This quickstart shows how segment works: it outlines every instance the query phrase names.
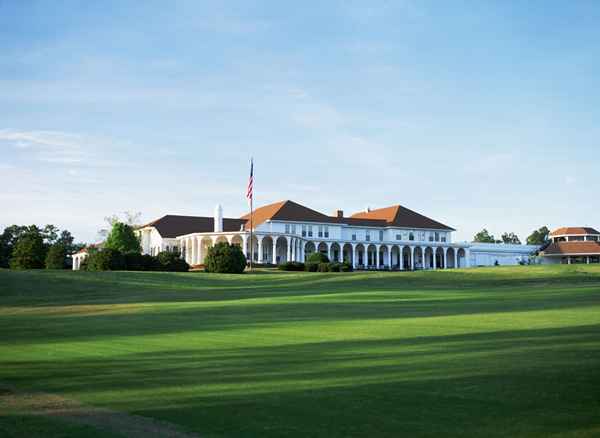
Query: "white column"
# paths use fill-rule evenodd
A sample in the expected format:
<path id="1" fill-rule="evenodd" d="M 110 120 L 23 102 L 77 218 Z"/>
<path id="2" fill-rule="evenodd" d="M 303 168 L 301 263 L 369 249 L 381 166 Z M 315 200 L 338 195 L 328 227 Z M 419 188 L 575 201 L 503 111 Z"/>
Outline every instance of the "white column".
<path id="1" fill-rule="evenodd" d="M 437 247 L 432 247 L 432 261 L 434 271 L 436 268 L 437 270 Z"/>
<path id="2" fill-rule="evenodd" d="M 422 251 L 422 269 L 426 269 L 426 262 L 425 264 L 426 256 L 426 251 L 424 247 L 421 247 Z"/>
<path id="3" fill-rule="evenodd" d="M 264 263 L 263 262 L 263 236 L 256 236 L 257 240 L 257 245 L 258 247 L 257 252 L 258 250 L 257 258 L 257 262 L 260 264 Z"/>
<path id="4" fill-rule="evenodd" d="M 242 242 L 242 251 L 245 257 L 248 259 L 248 252 L 247 248 L 248 236 L 244 234 L 242 236 L 241 234 Z"/>
<path id="5" fill-rule="evenodd" d="M 273 239 L 272 250 L 272 262 L 275 266 L 277 260 L 276 249 L 277 237 L 275 237 L 271 239 Z"/>
<path id="6" fill-rule="evenodd" d="M 453 249 L 454 259 L 454 267 L 455 269 L 458 268 L 458 252 L 456 248 Z"/>
<path id="7" fill-rule="evenodd" d="M 465 267 L 469 267 L 470 265 L 470 251 L 471 250 L 467 249 L 465 251 Z"/>
<path id="8" fill-rule="evenodd" d="M 357 258 L 357 253 L 356 249 L 357 245 L 353 243 L 352 246 L 352 263 L 353 269 L 356 269 L 357 263 L 356 264 Z"/>
<path id="9" fill-rule="evenodd" d="M 443 248 L 443 255 L 444 265 L 444 269 L 448 269 L 447 262 L 447 254 L 448 248 Z"/>
<path id="10" fill-rule="evenodd" d="M 332 261 L 331 250 L 331 242 L 326 242 L 327 248 L 327 256 L 330 261 Z"/>
<path id="11" fill-rule="evenodd" d="M 410 248 L 411 256 L 411 270 L 414 270 L 415 268 L 415 247 L 411 246 Z"/>
<path id="12" fill-rule="evenodd" d="M 400 270 L 404 270 L 404 250 L 403 252 L 404 247 L 400 245 L 399 249 L 398 260 L 399 264 L 399 268 Z"/>
<path id="13" fill-rule="evenodd" d="M 386 245 L 387 253 L 387 264 L 389 269 L 391 270 L 392 266 L 392 260 L 391 247 L 390 245 Z"/>
<path id="14" fill-rule="evenodd" d="M 343 251 L 344 245 L 343 247 L 343 242 L 338 242 L 339 251 L 338 258 L 339 263 L 343 263 L 344 259 L 343 258 Z"/>
<path id="15" fill-rule="evenodd" d="M 287 251 L 286 260 L 287 262 L 291 261 L 292 250 L 291 249 L 291 239 L 289 236 L 285 236 L 287 245 L 286 244 Z"/>
<path id="16" fill-rule="evenodd" d="M 590 258 L 591 257 L 587 256 L 587 262 L 585 263 L 590 264 Z"/>
<path id="17" fill-rule="evenodd" d="M 380 265 L 380 251 L 381 245 L 376 245 L 376 254 L 375 261 L 376 269 L 379 269 Z"/>

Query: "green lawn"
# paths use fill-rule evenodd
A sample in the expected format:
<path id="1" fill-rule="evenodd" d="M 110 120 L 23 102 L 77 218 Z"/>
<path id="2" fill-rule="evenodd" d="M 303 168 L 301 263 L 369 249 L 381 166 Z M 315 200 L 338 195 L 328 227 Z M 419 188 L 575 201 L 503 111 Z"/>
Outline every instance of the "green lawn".
<path id="1" fill-rule="evenodd" d="M 346 274 L 270 273 L 236 276 L 229 275 L 114 272 L 0 272 L 0 380 L 24 391 L 36 390 L 56 394 L 92 405 L 160 419 L 205 436 L 366 436 L 583 437 L 600 436 L 600 266 L 571 266 L 499 268 L 411 273 L 354 273 Z M 0 411 L 0 432 L 17 428 L 14 414 Z M 45 438 L 62 429 L 48 425 Z"/>

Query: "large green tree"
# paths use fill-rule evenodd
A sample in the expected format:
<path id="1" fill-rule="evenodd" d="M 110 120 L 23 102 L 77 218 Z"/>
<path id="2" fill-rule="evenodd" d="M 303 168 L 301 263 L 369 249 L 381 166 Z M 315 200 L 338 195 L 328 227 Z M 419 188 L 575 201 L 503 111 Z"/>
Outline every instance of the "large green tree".
<path id="1" fill-rule="evenodd" d="M 20 235 L 14 247 L 10 260 L 10 267 L 13 269 L 36 269 L 43 268 L 46 255 L 46 248 L 44 244 L 43 235 L 37 227 L 30 227 L 31 229 Z"/>
<path id="2" fill-rule="evenodd" d="M 0 268 L 8 268 L 10 263 L 10 259 L 15 245 L 19 237 L 26 231 L 28 227 L 24 226 L 12 225 L 5 228 L 3 232 L 0 236 Z"/>
<path id="3" fill-rule="evenodd" d="M 140 243 L 138 237 L 135 235 L 133 227 L 122 222 L 115 222 L 112 226 L 111 230 L 104 244 L 104 248 L 117 250 L 124 254 L 131 253 L 140 253 L 141 251 Z"/>
<path id="4" fill-rule="evenodd" d="M 508 244 L 521 244 L 521 242 L 519 238 L 515 233 L 511 232 L 512 233 L 506 233 L 502 234 L 501 238 L 503 243 Z"/>
<path id="5" fill-rule="evenodd" d="M 531 235 L 527 239 L 527 244 L 534 245 L 543 245 L 549 241 L 549 235 L 550 231 L 547 226 L 543 226 L 537 230 L 533 231 Z"/>
<path id="6" fill-rule="evenodd" d="M 474 242 L 483 243 L 496 243 L 496 241 L 493 235 L 491 235 L 487 229 L 483 229 L 483 230 L 479 232 L 475 235 L 473 240 Z"/>
<path id="7" fill-rule="evenodd" d="M 64 244 L 60 243 L 56 243 L 51 245 L 46 255 L 45 261 L 45 265 L 46 269 L 65 269 L 67 266 L 67 250 Z"/>

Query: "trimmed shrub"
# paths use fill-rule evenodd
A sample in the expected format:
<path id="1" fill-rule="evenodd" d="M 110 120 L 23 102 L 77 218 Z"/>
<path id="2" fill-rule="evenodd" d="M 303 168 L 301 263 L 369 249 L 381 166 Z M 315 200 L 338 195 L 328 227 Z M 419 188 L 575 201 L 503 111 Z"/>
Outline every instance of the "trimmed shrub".
<path id="1" fill-rule="evenodd" d="M 319 263 L 308 262 L 306 263 L 305 264 L 305 271 L 312 272 L 316 272 L 318 271 Z"/>
<path id="2" fill-rule="evenodd" d="M 319 263 L 318 266 L 318 272 L 330 272 L 330 263 L 326 262 L 324 263 Z"/>
<path id="3" fill-rule="evenodd" d="M 313 252 L 315 253 L 311 253 L 307 260 L 307 262 L 316 263 L 329 263 L 329 259 L 326 255 L 319 252 Z"/>
<path id="4" fill-rule="evenodd" d="M 352 272 L 353 270 L 353 268 L 351 264 L 347 262 L 345 262 L 340 265 L 340 271 L 343 272 Z"/>
<path id="5" fill-rule="evenodd" d="M 180 254 L 176 252 L 170 252 L 164 251 L 159 253 L 156 257 L 161 271 L 165 271 L 174 272 L 187 272 L 190 268 L 187 262 L 180 258 Z"/>
<path id="6" fill-rule="evenodd" d="M 332 262 L 334 263 L 330 263 L 329 268 L 330 272 L 340 272 L 341 270 L 341 264 L 336 262 Z"/>
<path id="7" fill-rule="evenodd" d="M 66 269 L 66 258 L 67 254 L 66 247 L 61 244 L 53 244 L 49 249 L 45 259 L 45 265 L 46 269 Z"/>
<path id="8" fill-rule="evenodd" d="M 278 266 L 278 269 L 284 271 L 304 271 L 305 267 L 304 263 L 298 262 L 287 262 Z"/>
<path id="9" fill-rule="evenodd" d="M 224 241 L 209 248 L 205 261 L 205 271 L 215 273 L 243 273 L 246 266 L 246 259 L 240 247 L 236 245 L 230 245 Z"/>
<path id="10" fill-rule="evenodd" d="M 99 251 L 93 252 L 87 257 L 87 271 L 98 271 L 121 270 L 125 269 L 125 259 L 123 255 L 120 251 L 108 248 L 105 248 Z"/>

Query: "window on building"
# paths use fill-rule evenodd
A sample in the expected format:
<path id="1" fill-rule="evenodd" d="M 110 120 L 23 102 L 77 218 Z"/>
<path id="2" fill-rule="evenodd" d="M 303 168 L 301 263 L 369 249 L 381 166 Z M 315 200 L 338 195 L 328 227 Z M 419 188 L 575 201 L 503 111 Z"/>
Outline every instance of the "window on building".
<path id="1" fill-rule="evenodd" d="M 357 236 L 356 233 L 353 233 L 352 236 L 352 240 L 355 241 L 357 240 Z"/>
<path id="2" fill-rule="evenodd" d="M 441 242 L 446 242 L 447 237 L 445 236 L 447 235 L 442 235 L 441 238 Z"/>
<path id="3" fill-rule="evenodd" d="M 292 224 L 291 227 L 291 232 L 292 234 L 296 234 L 296 224 Z"/>
<path id="4" fill-rule="evenodd" d="M 305 224 L 303 224 L 302 227 L 302 237 L 306 237 L 307 233 L 307 228 Z"/>
<path id="5" fill-rule="evenodd" d="M 383 241 L 384 239 L 384 233 L 381 229 L 379 232 L 379 241 Z"/>
<path id="6" fill-rule="evenodd" d="M 415 239 L 414 233 L 410 232 L 412 233 L 409 233 L 409 239 L 410 241 L 414 241 Z"/>
<path id="7" fill-rule="evenodd" d="M 438 242 L 440 241 L 440 236 L 439 232 L 435 232 L 435 241 Z"/>
<path id="8" fill-rule="evenodd" d="M 395 240 L 402 240 L 402 238 L 401 234 L 396 234 L 395 238 L 397 239 Z"/>
<path id="9" fill-rule="evenodd" d="M 365 234 L 365 239 L 366 241 L 370 241 L 370 231 L 366 231 Z"/>
<path id="10" fill-rule="evenodd" d="M 435 235 L 431 234 L 429 236 L 429 241 L 432 242 L 434 241 L 434 236 Z"/>
<path id="11" fill-rule="evenodd" d="M 289 224 L 285 224 L 285 233 L 288 234 L 289 234 L 290 230 L 290 226 Z"/>
<path id="12" fill-rule="evenodd" d="M 312 237 L 313 235 L 313 227 L 314 226 L 310 225 L 308 227 L 308 237 Z"/>
<path id="13" fill-rule="evenodd" d="M 326 238 L 330 237 L 329 236 L 328 226 L 324 226 L 324 237 Z"/>
<path id="14" fill-rule="evenodd" d="M 323 237 L 323 226 L 319 225 L 318 228 L 318 237 Z"/>

